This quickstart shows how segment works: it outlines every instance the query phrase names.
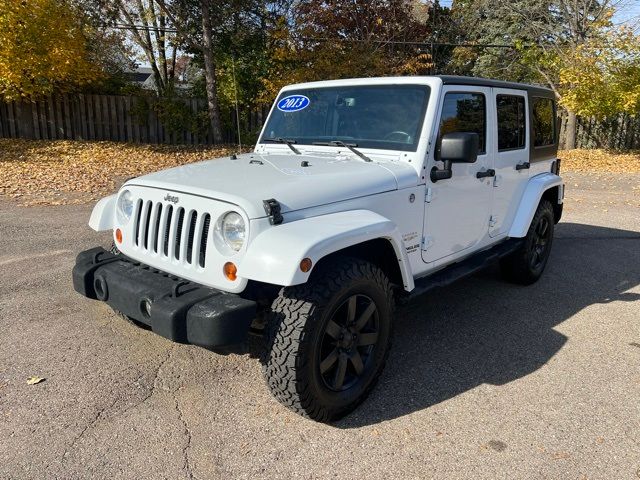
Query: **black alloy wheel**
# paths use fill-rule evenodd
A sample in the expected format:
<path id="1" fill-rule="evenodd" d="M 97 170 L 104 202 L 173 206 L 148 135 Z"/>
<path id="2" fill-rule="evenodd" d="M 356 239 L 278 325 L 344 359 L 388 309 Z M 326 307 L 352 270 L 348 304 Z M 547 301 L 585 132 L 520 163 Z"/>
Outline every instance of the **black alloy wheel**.
<path id="1" fill-rule="evenodd" d="M 319 364 L 320 374 L 325 386 L 329 389 L 337 392 L 344 391 L 357 385 L 365 376 L 372 366 L 372 358 L 378 343 L 379 331 L 379 319 L 377 307 L 371 298 L 365 295 L 355 294 L 343 302 L 335 311 L 326 324 L 319 354 Z"/>
<path id="2" fill-rule="evenodd" d="M 530 268 L 536 272 L 546 261 L 548 254 L 548 250 L 550 246 L 551 231 L 549 218 L 546 216 L 540 216 L 537 223 L 534 228 L 533 233 L 532 245 L 530 252 Z"/>

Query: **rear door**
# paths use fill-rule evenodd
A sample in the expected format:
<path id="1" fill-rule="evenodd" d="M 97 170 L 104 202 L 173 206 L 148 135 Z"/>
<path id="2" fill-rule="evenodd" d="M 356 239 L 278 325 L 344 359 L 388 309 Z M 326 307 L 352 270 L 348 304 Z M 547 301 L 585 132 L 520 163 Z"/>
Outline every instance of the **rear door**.
<path id="1" fill-rule="evenodd" d="M 494 166 L 495 172 L 491 216 L 489 226 L 489 233 L 491 237 L 502 235 L 508 232 L 529 177 L 529 125 L 527 92 L 520 90 L 492 88 L 492 100 L 496 113 L 492 130 L 497 132 L 493 139 L 495 155 Z"/>

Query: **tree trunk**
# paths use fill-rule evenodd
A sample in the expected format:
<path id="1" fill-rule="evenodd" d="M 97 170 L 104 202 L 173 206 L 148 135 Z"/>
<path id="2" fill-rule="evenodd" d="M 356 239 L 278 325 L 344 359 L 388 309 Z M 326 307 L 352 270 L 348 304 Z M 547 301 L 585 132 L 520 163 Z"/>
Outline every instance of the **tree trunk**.
<path id="1" fill-rule="evenodd" d="M 212 130 L 214 143 L 222 143 L 223 139 L 217 94 L 216 71 L 213 48 L 213 38 L 209 7 L 209 0 L 200 0 L 202 15 L 203 41 L 203 52 L 205 72 L 205 78 L 209 117 Z"/>
<path id="2" fill-rule="evenodd" d="M 564 148 L 567 150 L 571 150 L 575 149 L 576 143 L 576 138 L 577 122 L 576 113 L 572 111 L 568 110 L 567 113 L 567 121 L 565 131 L 565 139 Z"/>

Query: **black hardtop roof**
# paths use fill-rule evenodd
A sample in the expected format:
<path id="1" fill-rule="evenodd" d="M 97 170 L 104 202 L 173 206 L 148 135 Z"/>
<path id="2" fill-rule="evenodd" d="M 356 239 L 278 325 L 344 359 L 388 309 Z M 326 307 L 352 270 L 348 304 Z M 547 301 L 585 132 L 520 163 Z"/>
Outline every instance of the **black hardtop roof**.
<path id="1" fill-rule="evenodd" d="M 436 77 L 440 78 L 445 85 L 463 85 L 482 86 L 513 89 L 525 90 L 535 95 L 555 99 L 555 95 L 551 89 L 540 86 L 526 84 L 513 82 L 509 82 L 498 80 L 475 77 L 462 76 L 444 75 L 436 75 Z"/>

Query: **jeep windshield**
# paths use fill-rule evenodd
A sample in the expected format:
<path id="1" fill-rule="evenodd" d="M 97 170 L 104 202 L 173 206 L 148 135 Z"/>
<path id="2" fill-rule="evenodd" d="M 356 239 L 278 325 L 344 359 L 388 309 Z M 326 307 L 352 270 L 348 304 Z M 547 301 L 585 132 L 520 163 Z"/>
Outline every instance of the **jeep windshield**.
<path id="1" fill-rule="evenodd" d="M 391 85 L 369 86 L 362 85 L 290 90 L 283 92 L 278 98 L 260 140 L 261 143 L 271 142 L 275 139 L 285 139 L 298 145 L 328 144 L 335 141 L 363 148 L 409 151 L 416 152 L 429 96 L 429 87 L 422 85 Z"/>

